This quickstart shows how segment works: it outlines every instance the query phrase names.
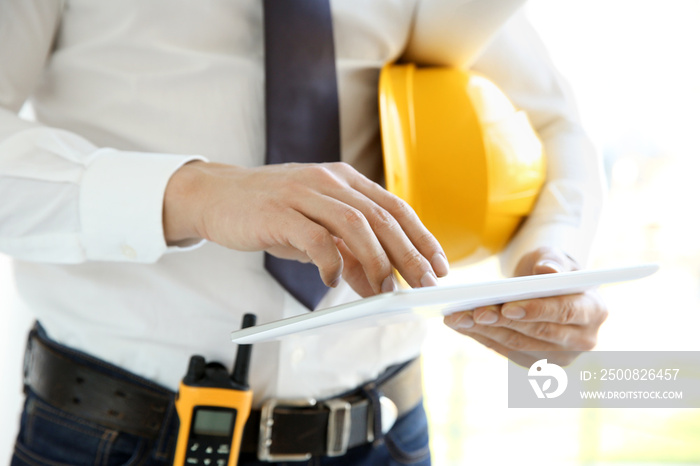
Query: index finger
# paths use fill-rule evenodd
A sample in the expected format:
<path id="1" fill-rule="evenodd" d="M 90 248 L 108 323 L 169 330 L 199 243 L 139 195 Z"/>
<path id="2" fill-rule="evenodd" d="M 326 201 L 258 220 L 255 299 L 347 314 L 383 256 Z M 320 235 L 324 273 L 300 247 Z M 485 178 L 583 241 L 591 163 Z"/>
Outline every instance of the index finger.
<path id="1" fill-rule="evenodd" d="M 586 292 L 581 294 L 567 295 L 508 302 L 501 307 L 501 314 L 508 319 L 527 322 L 550 322 L 568 325 L 589 325 L 594 319 L 598 305 L 595 298 Z"/>
<path id="2" fill-rule="evenodd" d="M 350 179 L 351 186 L 369 198 L 388 212 L 397 222 L 420 254 L 428 260 L 435 273 L 438 277 L 445 277 L 449 271 L 449 267 L 444 251 L 436 238 L 423 224 L 411 206 L 403 200 L 367 178 L 361 175 Z"/>

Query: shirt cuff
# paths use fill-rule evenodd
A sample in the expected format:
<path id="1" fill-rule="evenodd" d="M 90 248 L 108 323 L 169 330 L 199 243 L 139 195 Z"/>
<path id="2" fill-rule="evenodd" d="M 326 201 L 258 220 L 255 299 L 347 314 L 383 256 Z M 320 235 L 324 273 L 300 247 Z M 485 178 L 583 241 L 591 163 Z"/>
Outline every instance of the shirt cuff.
<path id="1" fill-rule="evenodd" d="M 169 249 L 165 240 L 162 221 L 164 192 L 170 178 L 182 165 L 195 160 L 207 160 L 200 156 L 131 152 L 107 148 L 98 150 L 90 156 L 81 184 L 79 206 L 83 246 L 87 260 L 154 263 Z M 196 245 L 188 244 L 187 250 Z M 171 246 L 170 250 L 181 248 Z"/>

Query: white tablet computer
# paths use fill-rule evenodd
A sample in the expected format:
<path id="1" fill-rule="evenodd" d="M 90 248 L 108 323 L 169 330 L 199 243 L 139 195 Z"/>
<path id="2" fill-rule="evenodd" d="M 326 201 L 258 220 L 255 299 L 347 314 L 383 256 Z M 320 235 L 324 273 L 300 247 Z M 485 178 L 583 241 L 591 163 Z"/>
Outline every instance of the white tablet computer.
<path id="1" fill-rule="evenodd" d="M 638 279 L 652 274 L 658 270 L 658 264 L 645 264 L 636 266 L 546 274 L 502 279 L 484 282 L 403 290 L 382 294 L 348 303 L 279 320 L 232 332 L 232 341 L 241 344 L 248 344 L 280 338 L 291 334 L 360 319 L 367 320 L 366 325 L 381 325 L 402 320 L 407 317 L 447 315 L 455 312 L 483 306 L 518 300 L 579 293 L 603 284 Z"/>

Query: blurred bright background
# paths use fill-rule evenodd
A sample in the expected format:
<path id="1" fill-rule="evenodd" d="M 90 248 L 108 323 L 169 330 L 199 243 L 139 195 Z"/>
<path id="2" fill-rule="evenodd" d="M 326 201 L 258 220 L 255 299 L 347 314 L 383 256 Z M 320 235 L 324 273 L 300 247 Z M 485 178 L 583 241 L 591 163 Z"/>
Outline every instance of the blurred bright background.
<path id="1" fill-rule="evenodd" d="M 600 333 L 598 350 L 700 350 L 700 217 L 696 203 L 700 200 L 700 0 L 589 0 L 581 3 L 570 0 L 530 0 L 526 7 L 529 18 L 539 32 L 557 66 L 573 88 L 586 129 L 604 157 L 610 190 L 592 266 L 607 267 L 654 261 L 661 265 L 660 273 L 643 280 L 601 289 L 611 312 Z M 507 409 L 507 360 L 478 344 L 447 329 L 437 322 L 425 350 L 425 382 L 432 433 L 433 456 L 435 465 L 607 465 L 700 464 L 700 409 Z M 475 270 L 463 270 L 461 279 L 482 280 L 486 274 L 498 275 L 498 265 L 491 260 Z"/>
<path id="2" fill-rule="evenodd" d="M 700 232 L 696 203 L 700 198 L 700 14 L 700 0 L 586 0 L 531 0 L 526 9 L 560 70 L 572 85 L 587 129 L 604 157 L 611 190 L 592 266 L 607 267 L 651 261 L 661 263 L 661 272 L 642 281 L 603 288 L 611 315 L 601 331 L 598 350 L 700 350 Z M 507 408 L 507 365 L 505 359 L 444 327 L 437 321 L 426 348 L 425 368 L 434 461 L 435 465 L 517 465 L 700 464 L 700 410 L 624 409 L 574 409 L 548 410 Z M 0 255 L 0 355 L 0 420 L 0 465 L 7 461 L 13 440 L 21 394 L 21 356 L 28 319 L 13 310 L 14 293 L 7 258 Z M 495 278 L 499 272 L 494 260 L 460 273 L 459 279 L 483 280 L 485 272 Z"/>

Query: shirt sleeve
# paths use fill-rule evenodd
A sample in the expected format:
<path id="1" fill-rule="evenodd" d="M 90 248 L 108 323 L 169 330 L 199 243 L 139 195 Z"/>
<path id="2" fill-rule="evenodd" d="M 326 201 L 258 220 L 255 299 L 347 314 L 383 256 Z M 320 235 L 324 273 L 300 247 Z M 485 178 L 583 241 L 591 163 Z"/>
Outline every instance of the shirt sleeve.
<path id="1" fill-rule="evenodd" d="M 583 129 L 569 88 L 552 64 L 544 46 L 521 11 L 509 20 L 473 65 L 473 69 L 493 80 L 511 99 L 515 106 L 526 111 L 543 144 L 547 159 L 547 172 L 546 181 L 533 210 L 500 257 L 504 274 L 511 275 L 521 257 L 528 252 L 543 246 L 558 247 L 584 266 L 588 261 L 604 199 L 605 185 L 600 157 Z"/>
<path id="2" fill-rule="evenodd" d="M 0 2 L 0 142 L 0 251 L 21 260 L 55 263 L 77 263 L 87 261 L 105 261 L 154 262 L 169 249 L 165 242 L 162 224 L 162 208 L 165 189 L 172 174 L 185 163 L 204 158 L 194 155 L 129 152 L 108 148 L 100 148 L 76 134 L 22 119 L 17 114 L 39 78 L 50 52 L 61 17 L 62 1 L 8 0 Z"/>

